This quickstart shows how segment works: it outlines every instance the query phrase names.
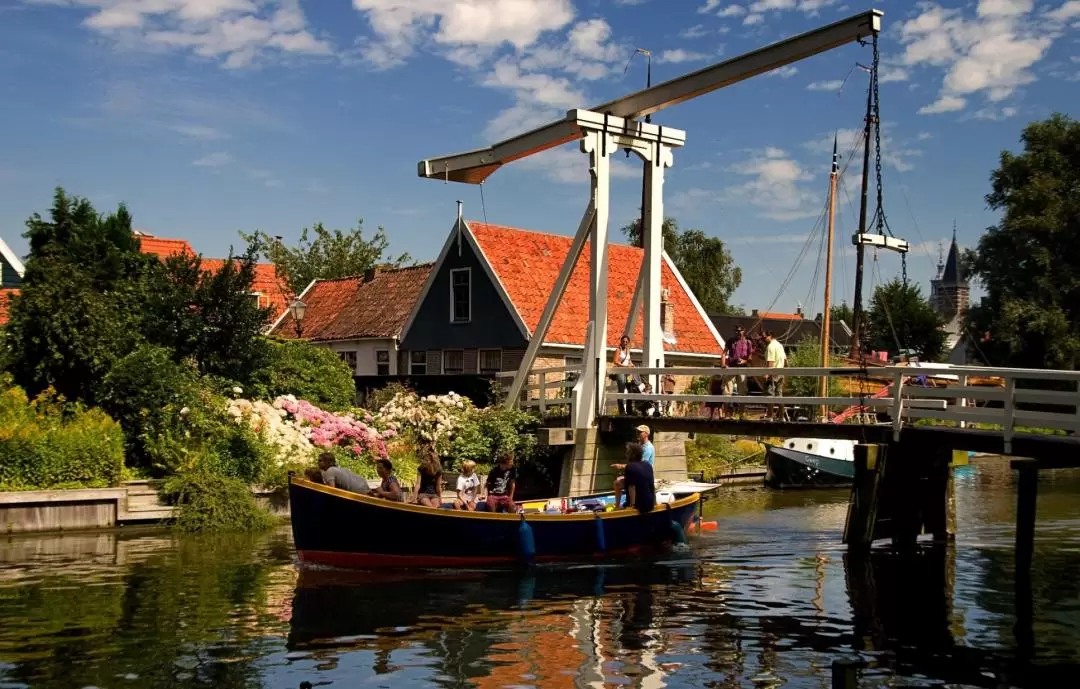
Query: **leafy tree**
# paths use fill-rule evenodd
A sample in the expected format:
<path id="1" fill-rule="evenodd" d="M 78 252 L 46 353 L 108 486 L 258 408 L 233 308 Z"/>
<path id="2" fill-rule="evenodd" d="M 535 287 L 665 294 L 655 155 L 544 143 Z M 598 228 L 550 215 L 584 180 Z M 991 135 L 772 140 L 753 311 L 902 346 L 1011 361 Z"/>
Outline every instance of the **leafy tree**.
<path id="1" fill-rule="evenodd" d="M 31 250 L 20 294 L 11 301 L 11 315 L 5 334 L 10 368 L 16 382 L 34 396 L 50 386 L 67 399 L 93 402 L 97 384 L 114 363 L 141 343 L 138 313 L 131 306 L 139 300 L 135 285 L 154 262 L 141 254 L 131 236 L 131 218 L 123 204 L 112 214 L 100 216 L 87 200 L 67 195 L 62 189 L 57 189 L 48 221 L 35 213 L 27 222 L 26 237 L 30 240 Z"/>
<path id="2" fill-rule="evenodd" d="M 980 337 L 979 350 L 992 365 L 1076 369 L 1080 361 L 1080 174 L 1080 123 L 1058 113 L 1046 120 L 1031 123 L 1022 131 L 1023 153 L 1001 152 L 999 168 L 991 174 L 992 191 L 985 198 L 990 207 L 1004 212 L 1000 222 L 982 235 L 969 266 L 986 291 L 981 303 L 969 311 L 969 330 Z"/>
<path id="3" fill-rule="evenodd" d="M 915 285 L 905 285 L 898 279 L 876 287 L 872 297 L 868 317 L 868 324 L 871 347 L 878 350 L 893 351 L 898 348 L 913 350 L 923 362 L 940 360 L 944 352 L 946 335 L 942 328 L 945 323 L 922 295 L 919 287 Z"/>
<path id="4" fill-rule="evenodd" d="M 850 327 L 853 322 L 853 308 L 844 302 L 837 306 L 832 306 L 830 310 L 831 318 L 834 323 L 842 320 Z"/>
<path id="5" fill-rule="evenodd" d="M 374 267 L 384 265 L 400 266 L 411 261 L 409 255 L 404 253 L 396 257 L 388 257 L 389 241 L 383 228 L 379 227 L 370 240 L 363 237 L 363 220 L 359 219 L 357 228 L 346 231 L 325 229 L 321 222 L 313 225 L 314 239 L 310 241 L 308 228 L 303 229 L 299 241 L 295 247 L 287 247 L 280 239 L 272 237 L 261 231 L 248 235 L 241 233 L 242 237 L 251 244 L 257 244 L 263 247 L 263 255 L 273 263 L 279 276 L 285 280 L 293 294 L 300 294 L 315 278 L 330 279 L 361 274 Z"/>
<path id="6" fill-rule="evenodd" d="M 356 401 L 356 388 L 351 369 L 336 353 L 324 347 L 320 347 L 301 340 L 279 341 L 269 342 L 267 362 L 254 373 L 249 385 L 251 396 L 264 399 L 273 399 L 280 395 L 292 394 L 324 409 L 344 412 L 354 406 Z"/>
<path id="7" fill-rule="evenodd" d="M 742 276 L 740 267 L 735 266 L 731 255 L 720 238 L 707 236 L 703 231 L 695 229 L 680 230 L 674 218 L 665 218 L 662 229 L 665 250 L 707 313 L 742 313 L 740 309 L 729 304 L 728 300 L 740 284 Z M 639 218 L 621 229 L 632 245 L 641 246 L 641 222 Z"/>

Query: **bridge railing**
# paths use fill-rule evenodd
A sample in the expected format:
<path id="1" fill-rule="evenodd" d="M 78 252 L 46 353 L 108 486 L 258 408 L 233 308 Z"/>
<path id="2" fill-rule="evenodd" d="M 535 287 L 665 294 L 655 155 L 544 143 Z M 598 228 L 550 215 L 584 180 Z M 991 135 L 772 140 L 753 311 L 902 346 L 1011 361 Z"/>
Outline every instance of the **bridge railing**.
<path id="1" fill-rule="evenodd" d="M 609 373 L 631 374 L 651 381 L 653 392 L 618 392 L 613 384 L 607 384 L 601 409 L 612 408 L 620 399 L 626 403 L 654 402 L 699 404 L 716 403 L 743 407 L 773 405 L 784 410 L 789 417 L 792 410 L 805 411 L 809 421 L 816 413 L 816 408 L 848 409 L 856 406 L 887 414 L 897 437 L 905 422 L 926 419 L 960 427 L 975 425 L 1001 432 L 1007 448 L 1018 428 L 1048 429 L 1080 434 L 1080 372 L 980 367 L 924 367 L 894 366 L 875 368 L 748 368 L 682 367 L 609 369 Z M 659 383 L 663 375 L 683 377 L 743 376 L 754 378 L 782 374 L 789 386 L 792 378 L 826 379 L 827 384 L 835 379 L 845 378 L 858 383 L 859 392 L 825 396 L 779 396 L 751 395 L 663 394 Z M 534 368 L 517 404 L 546 413 L 568 412 L 572 401 L 569 393 L 582 369 L 578 366 Z M 995 381 L 992 385 L 972 385 L 975 378 Z M 502 378 L 513 378 L 514 372 L 498 374 Z M 887 395 L 879 392 L 884 386 L 890 386 Z"/>

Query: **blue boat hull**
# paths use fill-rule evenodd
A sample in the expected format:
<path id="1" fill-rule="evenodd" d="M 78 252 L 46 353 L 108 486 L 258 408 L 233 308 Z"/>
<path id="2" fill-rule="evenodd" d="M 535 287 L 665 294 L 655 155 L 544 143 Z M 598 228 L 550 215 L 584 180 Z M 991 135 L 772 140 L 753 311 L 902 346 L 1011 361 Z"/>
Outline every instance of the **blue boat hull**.
<path id="1" fill-rule="evenodd" d="M 530 562 L 586 560 L 659 552 L 681 537 L 694 514 L 700 497 L 697 493 L 663 505 L 644 515 L 631 510 L 595 513 L 561 514 L 499 514 L 445 510 L 392 502 L 354 493 L 293 477 L 290 482 L 290 509 L 295 548 L 301 561 L 339 567 L 363 569 L 396 568 L 443 568 L 509 566 Z"/>
<path id="2" fill-rule="evenodd" d="M 847 486 L 852 483 L 854 476 L 854 462 L 807 453 L 788 448 L 766 445 L 766 485 L 773 488 L 787 489 L 792 488 L 822 488 Z"/>

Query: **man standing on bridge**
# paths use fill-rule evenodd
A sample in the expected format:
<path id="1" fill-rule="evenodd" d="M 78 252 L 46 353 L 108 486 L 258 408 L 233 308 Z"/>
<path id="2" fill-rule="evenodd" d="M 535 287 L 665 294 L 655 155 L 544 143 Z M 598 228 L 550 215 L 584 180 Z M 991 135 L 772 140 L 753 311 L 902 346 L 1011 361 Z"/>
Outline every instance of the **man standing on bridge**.
<path id="1" fill-rule="evenodd" d="M 766 366 L 770 368 L 784 368 L 786 364 L 786 354 L 783 346 L 775 337 L 771 331 L 765 331 L 764 336 L 766 344 L 765 356 L 766 360 Z M 766 376 L 766 395 L 772 397 L 782 397 L 784 379 L 782 375 L 770 375 Z M 770 404 L 766 413 L 768 419 L 780 421 L 783 414 L 783 409 L 780 405 Z"/>

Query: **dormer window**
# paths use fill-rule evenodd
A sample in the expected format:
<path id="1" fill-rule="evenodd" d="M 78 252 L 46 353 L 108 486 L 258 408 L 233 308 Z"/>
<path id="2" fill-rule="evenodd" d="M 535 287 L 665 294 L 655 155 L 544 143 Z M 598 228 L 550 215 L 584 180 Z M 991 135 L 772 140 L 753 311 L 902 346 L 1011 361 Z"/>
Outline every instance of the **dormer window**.
<path id="1" fill-rule="evenodd" d="M 471 268 L 459 268 L 450 270 L 450 285 L 451 323 L 468 323 L 471 319 Z"/>

